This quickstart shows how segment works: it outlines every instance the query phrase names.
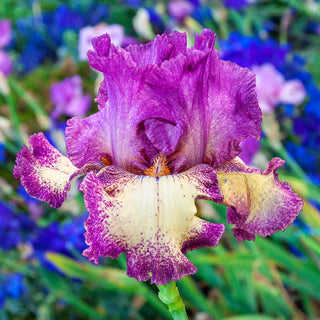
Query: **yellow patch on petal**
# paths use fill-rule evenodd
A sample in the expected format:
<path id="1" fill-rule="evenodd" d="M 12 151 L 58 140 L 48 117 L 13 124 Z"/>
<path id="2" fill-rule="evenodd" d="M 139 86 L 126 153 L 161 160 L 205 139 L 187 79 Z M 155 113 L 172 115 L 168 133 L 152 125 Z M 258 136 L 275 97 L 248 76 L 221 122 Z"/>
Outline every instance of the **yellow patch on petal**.
<path id="1" fill-rule="evenodd" d="M 223 204 L 236 207 L 237 211 L 240 215 L 248 215 L 246 222 L 254 219 L 256 215 L 263 215 L 267 211 L 271 210 L 276 205 L 281 205 L 281 196 L 277 187 L 275 189 L 273 173 L 266 175 L 249 173 L 223 174 L 217 173 L 218 180 L 222 190 L 224 198 L 223 200 Z"/>
<path id="2" fill-rule="evenodd" d="M 302 202 L 300 197 L 292 192 L 292 188 L 287 183 L 279 181 L 276 170 L 284 164 L 284 161 L 278 158 L 274 158 L 270 163 L 264 172 L 259 169 L 247 167 L 239 158 L 226 163 L 216 169 L 218 179 L 223 195 L 223 199 L 222 203 L 235 209 L 234 213 L 228 215 L 228 222 L 236 224 L 236 226 L 252 234 L 256 233 L 262 236 L 270 235 L 279 230 L 283 230 L 291 224 L 302 208 Z"/>
<path id="3" fill-rule="evenodd" d="M 250 205 L 250 202 L 248 188 L 248 180 L 245 174 L 222 174 L 217 171 L 217 177 L 224 197 L 223 200 L 223 204 L 232 206 L 236 205 L 243 210 L 238 214 L 249 214 L 248 209 Z"/>

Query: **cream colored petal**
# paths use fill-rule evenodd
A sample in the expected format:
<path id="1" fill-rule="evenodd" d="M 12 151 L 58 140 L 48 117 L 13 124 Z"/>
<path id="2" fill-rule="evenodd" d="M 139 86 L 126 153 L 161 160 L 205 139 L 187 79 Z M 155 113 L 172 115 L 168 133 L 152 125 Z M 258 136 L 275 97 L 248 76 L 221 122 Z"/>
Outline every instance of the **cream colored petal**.
<path id="1" fill-rule="evenodd" d="M 91 247 L 84 254 L 97 263 L 99 255 L 111 256 L 115 258 L 122 252 L 127 252 L 128 275 L 144 281 L 151 277 L 151 281 L 159 285 L 174 280 L 181 279 L 184 275 L 193 273 L 197 270 L 185 257 L 182 253 L 202 246 L 216 246 L 224 229 L 222 225 L 210 224 L 194 216 L 197 211 L 194 200 L 198 197 L 221 199 L 220 193 L 215 175 L 212 169 L 208 166 L 202 165 L 181 174 L 158 177 L 140 176 L 131 174 L 115 166 L 111 166 L 104 169 L 97 175 L 89 174 L 82 183 L 81 188 L 85 195 L 85 203 L 90 215 L 86 223 L 86 240 Z"/>

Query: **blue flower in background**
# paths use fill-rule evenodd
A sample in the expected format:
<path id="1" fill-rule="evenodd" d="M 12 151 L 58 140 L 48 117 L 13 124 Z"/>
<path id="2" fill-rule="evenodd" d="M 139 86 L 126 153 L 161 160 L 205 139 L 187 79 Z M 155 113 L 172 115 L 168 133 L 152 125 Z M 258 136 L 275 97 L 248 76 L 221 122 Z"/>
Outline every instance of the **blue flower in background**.
<path id="1" fill-rule="evenodd" d="M 29 72 L 48 59 L 52 60 L 56 59 L 55 48 L 55 44 L 50 42 L 45 24 L 43 24 L 41 20 L 36 18 L 32 16 L 33 17 L 22 18 L 17 20 L 16 25 L 17 32 L 16 37 L 16 42 L 17 50 L 22 52 L 19 57 L 19 62 L 24 72 Z M 49 18 L 46 14 L 42 16 L 46 21 Z"/>
<path id="2" fill-rule="evenodd" d="M 0 282 L 0 309 L 3 309 L 5 304 L 6 296 L 5 290 L 3 286 L 2 286 Z"/>
<path id="3" fill-rule="evenodd" d="M 145 1 L 143 0 L 122 0 L 121 2 L 126 5 L 129 6 L 137 8 L 141 6 L 142 6 Z"/>
<path id="4" fill-rule="evenodd" d="M 0 203 L 0 213 L 1 211 L 0 220 L 0 248 L 3 250 L 9 250 L 15 248 L 21 242 L 26 240 L 28 234 L 34 230 L 34 225 L 33 221 L 31 221 L 29 217 L 22 213 L 18 214 L 14 213 L 10 208 L 1 202 Z"/>
<path id="5" fill-rule="evenodd" d="M 3 250 L 10 250 L 16 248 L 20 242 L 27 242 L 31 244 L 34 252 L 33 255 L 51 269 L 55 269 L 45 260 L 45 253 L 51 251 L 74 257 L 73 253 L 76 251 L 80 253 L 87 247 L 83 235 L 85 231 L 83 225 L 87 215 L 86 213 L 81 217 L 75 218 L 71 221 L 62 223 L 55 222 L 44 228 L 36 226 L 36 225 L 29 217 L 22 213 L 18 214 L 14 213 L 13 210 L 6 205 L 0 202 L 0 248 Z M 0 301 L 1 299 L 1 291 L 0 293 Z"/>
<path id="6" fill-rule="evenodd" d="M 27 290 L 26 286 L 25 286 L 23 281 L 24 279 L 24 275 L 19 273 L 6 274 L 1 272 L 0 275 L 0 309 L 4 307 L 6 299 L 9 298 L 16 299 L 16 300 L 21 298 L 22 296 Z"/>
<path id="7" fill-rule="evenodd" d="M 5 145 L 0 142 L 0 162 L 4 162 L 6 159 L 5 149 Z"/>
<path id="8" fill-rule="evenodd" d="M 19 185 L 17 192 L 22 198 L 27 206 L 28 212 L 34 221 L 36 221 L 43 215 L 44 211 L 44 207 L 42 202 L 34 198 L 29 196 L 26 192 L 22 185 Z"/>
<path id="9" fill-rule="evenodd" d="M 257 37 L 245 36 L 237 32 L 232 32 L 227 40 L 223 40 L 220 42 L 221 52 L 221 58 L 224 60 L 229 60 L 238 64 L 244 67 L 248 67 L 249 68 L 254 65 L 260 65 L 264 63 L 268 63 L 273 64 L 276 68 L 280 69 L 286 61 L 286 57 L 290 49 L 288 45 L 279 44 L 276 40 L 272 39 L 263 40 Z"/>
<path id="10" fill-rule="evenodd" d="M 16 21 L 15 49 L 20 52 L 19 61 L 23 72 L 29 72 L 46 61 L 56 61 L 57 57 L 56 51 L 58 47 L 63 46 L 63 36 L 66 30 L 77 32 L 83 27 L 89 25 L 94 25 L 106 19 L 108 15 L 108 10 L 106 5 L 92 3 L 89 7 L 85 8 L 81 6 L 72 9 L 65 4 L 58 5 L 56 10 L 51 12 L 45 12 L 40 15 L 21 18 Z"/>
<path id="11" fill-rule="evenodd" d="M 150 22 L 155 29 L 156 33 L 163 33 L 165 29 L 165 27 L 162 19 L 159 15 L 153 8 L 148 7 L 144 8 L 146 9 L 149 15 Z"/>
<path id="12" fill-rule="evenodd" d="M 224 3 L 225 6 L 233 9 L 236 10 L 242 9 L 248 6 L 249 5 L 248 1 L 244 0 L 225 0 Z"/>
<path id="13" fill-rule="evenodd" d="M 87 246 L 84 239 L 84 231 L 83 223 L 87 216 L 86 213 L 83 217 L 79 217 L 72 220 L 68 222 L 62 223 L 55 222 L 51 224 L 44 228 L 38 228 L 36 234 L 30 240 L 34 250 L 34 256 L 47 268 L 53 271 L 58 271 L 46 258 L 46 252 L 55 252 L 59 253 L 75 258 L 74 252 L 81 253 Z"/>
<path id="14" fill-rule="evenodd" d="M 288 151 L 299 163 L 317 186 L 320 182 L 320 168 L 318 164 L 320 160 L 320 129 L 319 125 L 320 115 L 320 91 L 314 79 L 310 73 L 305 70 L 305 60 L 301 57 L 297 55 L 293 55 L 292 60 L 283 66 L 283 71 L 288 78 L 296 78 L 301 80 L 307 92 L 308 100 L 302 111 L 299 114 L 293 115 L 293 133 L 300 139 L 299 143 L 291 141 L 288 141 L 285 145 Z"/>
<path id="15" fill-rule="evenodd" d="M 19 299 L 22 295 L 23 293 L 26 289 L 24 283 L 23 284 L 24 275 L 19 273 L 12 273 L 14 274 L 6 275 L 5 283 L 6 291 L 7 295 L 15 299 Z"/>
<path id="16" fill-rule="evenodd" d="M 210 7 L 202 5 L 203 6 L 197 5 L 195 5 L 195 9 L 192 14 L 191 17 L 195 19 L 197 21 L 202 25 L 206 25 L 207 21 L 209 21 L 213 19 L 212 11 Z"/>

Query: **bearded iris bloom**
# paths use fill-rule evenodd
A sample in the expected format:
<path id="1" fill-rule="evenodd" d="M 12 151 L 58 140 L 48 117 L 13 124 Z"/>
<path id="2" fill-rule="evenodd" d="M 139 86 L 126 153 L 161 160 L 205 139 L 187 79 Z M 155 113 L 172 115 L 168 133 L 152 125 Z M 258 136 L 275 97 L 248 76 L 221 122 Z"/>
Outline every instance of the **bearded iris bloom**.
<path id="1" fill-rule="evenodd" d="M 255 90 L 255 75 L 248 70 L 230 62 L 220 60 L 214 46 L 215 34 L 205 28 L 195 39 L 195 46 L 188 49 L 186 35 L 176 32 L 159 36 L 147 44 L 130 46 L 125 49 L 112 45 L 108 35 L 103 35 L 93 40 L 94 51 L 88 51 L 89 64 L 104 75 L 96 101 L 100 107 L 98 112 L 84 119 L 73 118 L 67 122 L 66 137 L 67 156 L 63 155 L 48 142 L 42 133 L 31 135 L 28 147 L 24 146 L 17 156 L 14 173 L 31 196 L 47 202 L 53 207 L 60 207 L 65 200 L 71 181 L 81 175 L 86 175 L 80 185 L 86 207 L 90 214 L 85 223 L 87 248 L 83 254 L 96 263 L 101 255 L 116 258 L 124 251 L 127 255 L 127 275 L 141 281 L 151 280 L 154 284 L 161 285 L 196 272 L 196 267 L 183 255 L 188 251 L 203 247 L 217 245 L 224 231 L 224 225 L 207 222 L 196 216 L 195 199 L 207 199 L 228 206 L 227 221 L 235 225 L 233 232 L 237 240 L 255 240 L 255 234 L 264 237 L 285 229 L 292 223 L 302 208 L 302 201 L 286 182 L 279 182 L 276 170 L 285 163 L 277 157 L 271 161 L 265 171 L 246 166 L 237 156 L 241 150 L 239 143 L 247 137 L 260 138 L 261 111 L 258 105 Z"/>

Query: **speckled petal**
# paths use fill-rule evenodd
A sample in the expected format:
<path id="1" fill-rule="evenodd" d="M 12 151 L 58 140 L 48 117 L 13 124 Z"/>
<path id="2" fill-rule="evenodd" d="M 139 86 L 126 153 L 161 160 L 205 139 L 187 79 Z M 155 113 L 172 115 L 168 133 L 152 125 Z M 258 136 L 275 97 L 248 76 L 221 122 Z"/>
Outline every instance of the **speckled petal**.
<path id="1" fill-rule="evenodd" d="M 95 170 L 95 167 L 86 166 L 80 169 L 72 165 L 71 161 L 63 155 L 49 143 L 42 133 L 38 133 L 31 136 L 29 140 L 29 148 L 23 146 L 22 150 L 17 155 L 16 164 L 13 171 L 15 178 L 20 178 L 22 184 L 28 194 L 40 200 L 48 202 L 50 206 L 56 208 L 61 206 L 65 200 L 72 180 L 80 175 L 92 170 Z"/>
<path id="2" fill-rule="evenodd" d="M 302 198 L 292 192 L 292 188 L 285 182 L 279 181 L 276 171 L 279 167 L 283 166 L 285 162 L 278 158 L 272 159 L 264 172 L 259 169 L 247 167 L 238 157 L 232 161 L 219 166 L 216 170 L 219 182 L 223 192 L 224 198 L 222 203 L 228 206 L 228 223 L 235 224 L 234 234 L 238 241 L 255 239 L 255 233 L 263 237 L 269 236 L 281 230 L 283 231 L 296 219 L 303 206 Z"/>
<path id="3" fill-rule="evenodd" d="M 99 256 L 118 257 L 121 252 L 127 252 L 127 274 L 142 282 L 151 278 L 151 282 L 160 285 L 167 283 L 172 280 L 176 281 L 186 275 L 195 273 L 196 269 L 183 253 L 201 247 L 217 245 L 225 226 L 206 222 L 193 215 L 197 212 L 195 204 L 195 198 L 206 198 L 218 201 L 222 199 L 215 174 L 211 167 L 204 165 L 200 165 L 180 174 L 164 176 L 157 178 L 146 176 L 133 175 L 116 166 L 110 166 L 103 169 L 96 175 L 88 174 L 81 184 L 80 188 L 84 193 L 85 204 L 90 214 L 85 223 L 86 231 L 86 242 L 90 247 L 84 251 L 84 255 L 98 263 Z"/>

